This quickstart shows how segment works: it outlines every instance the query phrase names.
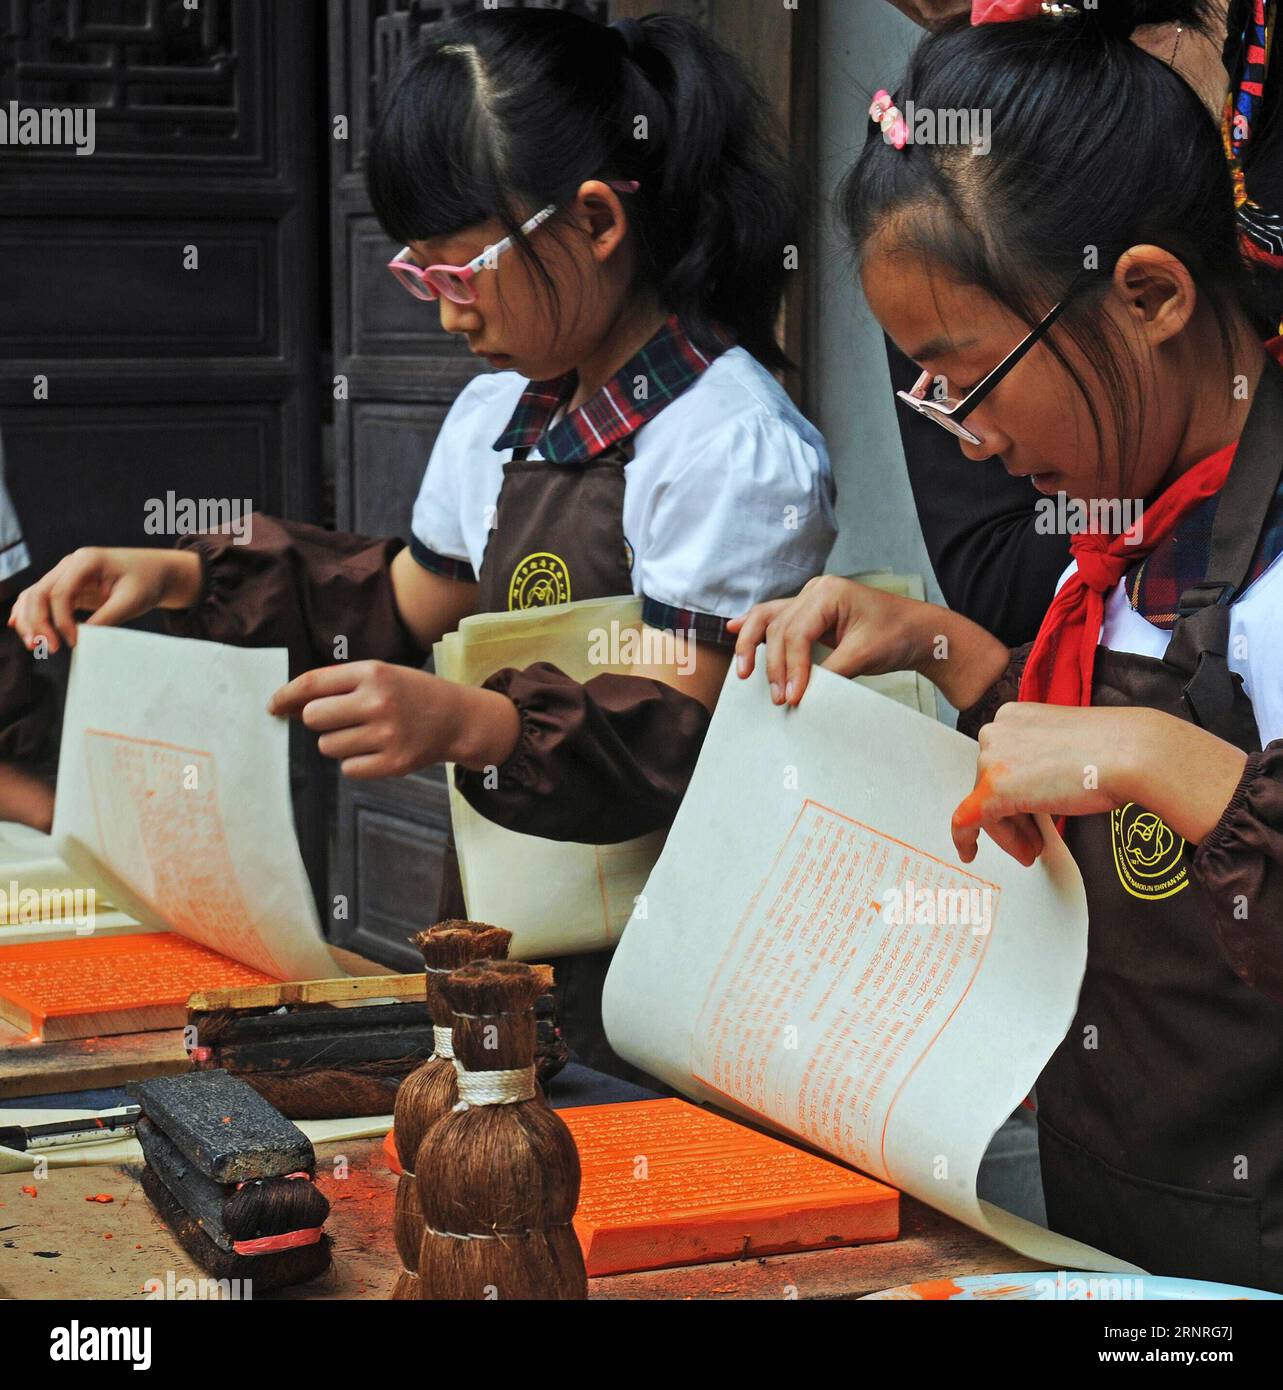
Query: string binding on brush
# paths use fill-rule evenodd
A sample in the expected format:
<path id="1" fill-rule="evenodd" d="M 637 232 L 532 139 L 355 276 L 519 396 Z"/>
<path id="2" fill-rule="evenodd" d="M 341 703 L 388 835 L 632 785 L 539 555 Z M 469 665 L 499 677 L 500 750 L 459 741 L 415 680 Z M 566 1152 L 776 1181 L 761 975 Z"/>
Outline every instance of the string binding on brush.
<path id="1" fill-rule="evenodd" d="M 452 1029 L 448 1027 L 440 1027 L 434 1024 L 432 1029 L 434 1042 L 434 1056 L 443 1060 L 454 1060 L 454 1055 L 452 1037 Z"/>
<path id="2" fill-rule="evenodd" d="M 442 1238 L 467 1241 L 474 1240 L 502 1240 L 527 1237 L 545 1234 L 550 1230 L 561 1229 L 574 1223 L 562 1222 L 545 1227 L 534 1229 L 513 1230 L 484 1233 L 475 1232 L 464 1233 L 441 1231 L 426 1225 L 424 1230 L 429 1234 Z"/>
<path id="3" fill-rule="evenodd" d="M 537 1092 L 534 1065 L 514 1069 L 471 1072 L 459 1065 L 457 1080 L 459 1101 L 453 1108 L 456 1113 L 476 1107 L 517 1104 L 534 1098 Z"/>

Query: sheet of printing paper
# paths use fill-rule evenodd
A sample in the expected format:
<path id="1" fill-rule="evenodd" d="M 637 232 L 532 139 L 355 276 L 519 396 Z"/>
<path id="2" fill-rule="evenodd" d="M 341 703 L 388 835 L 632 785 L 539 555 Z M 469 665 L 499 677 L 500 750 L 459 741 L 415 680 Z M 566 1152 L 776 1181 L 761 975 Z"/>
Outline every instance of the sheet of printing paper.
<path id="1" fill-rule="evenodd" d="M 135 1137 L 112 1137 L 102 1142 L 69 1144 L 20 1152 L 0 1144 L 0 1174 L 34 1171 L 39 1164 L 48 1169 L 100 1165 L 138 1164 L 143 1162 L 142 1149 Z M 298 1126 L 315 1145 L 385 1135 L 395 1122 L 393 1115 L 317 1120 L 297 1120 Z M 43 1108 L 17 1109 L 0 1109 L 0 1124 L 32 1126 L 74 1119 L 95 1119 L 99 1112 L 92 1110 L 64 1110 Z"/>
<path id="2" fill-rule="evenodd" d="M 287 721 L 267 714 L 268 697 L 288 678 L 284 649 L 242 649 L 214 643 L 81 625 L 75 650 L 64 717 L 52 839 L 57 853 L 84 881 L 100 887 L 113 904 L 149 926 L 165 926 L 284 981 L 343 975 L 325 944 L 294 831 L 289 778 Z"/>
<path id="3" fill-rule="evenodd" d="M 975 864 L 962 866 L 948 833 L 951 813 L 974 782 L 976 744 L 950 729 L 826 671 L 817 671 L 797 710 L 773 707 L 761 665 L 748 682 L 729 675 L 690 789 L 612 962 L 602 1005 L 607 1036 L 621 1056 L 685 1093 L 794 1135 L 1027 1254 L 1056 1265 L 1118 1271 L 1134 1268 L 1007 1213 L 976 1197 L 976 1174 L 993 1135 L 1030 1090 L 1073 1019 L 1086 960 L 1087 916 L 1082 880 L 1068 851 L 1045 822 L 1053 843 L 1033 870 L 1024 869 L 984 838 Z"/>
<path id="4" fill-rule="evenodd" d="M 660 832 L 617 844 L 597 845 L 553 841 L 516 833 L 486 820 L 456 791 L 452 766 L 447 767 L 452 827 L 469 916 L 501 924 L 514 933 L 510 956 L 521 960 L 604 949 L 616 942 L 664 842 Z M 437 673 L 465 684 L 479 685 L 496 670 L 548 661 L 579 682 L 604 673 L 626 673 L 635 662 L 642 632 L 640 599 L 611 598 L 467 618 L 434 651 Z"/>
<path id="5" fill-rule="evenodd" d="M 0 945 L 24 944 L 91 934 L 95 936 L 133 934 L 143 930 L 141 924 L 127 914 L 113 910 L 105 892 L 78 879 L 55 852 L 51 836 L 26 825 L 0 821 Z"/>

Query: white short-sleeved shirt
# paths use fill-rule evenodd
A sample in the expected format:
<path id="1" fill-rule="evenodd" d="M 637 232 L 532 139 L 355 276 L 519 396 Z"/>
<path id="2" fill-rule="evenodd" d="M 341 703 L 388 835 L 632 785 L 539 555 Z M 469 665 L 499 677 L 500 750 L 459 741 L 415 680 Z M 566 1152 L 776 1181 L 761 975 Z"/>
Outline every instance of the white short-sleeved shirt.
<path id="1" fill-rule="evenodd" d="M 657 605 L 725 619 L 738 616 L 759 600 L 795 594 L 809 578 L 822 572 L 836 534 L 833 478 L 823 437 L 797 409 L 772 375 L 745 350 L 736 346 L 720 354 L 685 391 L 645 423 L 633 437 L 635 453 L 625 472 L 623 531 L 633 556 L 633 592 Z M 493 449 L 529 382 L 515 372 L 480 375 L 459 395 L 440 430 L 413 510 L 412 531 L 420 546 L 480 571 L 509 452 Z"/>
<path id="2" fill-rule="evenodd" d="M 1262 746 L 1283 737 L 1283 555 L 1279 556 L 1231 605 L 1228 667 L 1243 678 L 1245 692 L 1251 701 Z M 1125 579 L 1109 595 L 1099 644 L 1111 650 L 1162 659 L 1171 640 L 1171 631 L 1151 624 L 1130 605 Z M 1077 570 L 1075 562 L 1062 575 L 1058 588 Z"/>

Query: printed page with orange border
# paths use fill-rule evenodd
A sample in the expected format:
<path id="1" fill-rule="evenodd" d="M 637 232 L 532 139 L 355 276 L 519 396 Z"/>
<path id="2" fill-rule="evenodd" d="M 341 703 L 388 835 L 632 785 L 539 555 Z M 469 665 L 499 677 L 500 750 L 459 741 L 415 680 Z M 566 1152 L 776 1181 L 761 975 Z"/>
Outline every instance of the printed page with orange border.
<path id="1" fill-rule="evenodd" d="M 294 830 L 289 777 L 287 720 L 267 714 L 268 697 L 287 680 L 287 654 L 283 648 L 250 649 L 134 631 L 80 626 L 74 654 L 63 726 L 52 838 L 56 852 L 76 873 L 145 926 L 167 926 L 206 946 L 283 981 L 329 978 L 342 974 L 325 943 Z"/>
<path id="2" fill-rule="evenodd" d="M 607 1036 L 620 1055 L 688 1095 L 797 1137 L 1034 1258 L 1062 1267 L 1136 1272 L 1133 1266 L 1001 1210 L 976 1196 L 977 1171 L 994 1134 L 1030 1091 L 1073 1020 L 1087 956 L 1087 909 L 1081 875 L 1048 821 L 1050 846 L 1033 869 L 1025 869 L 984 838 L 975 864 L 962 866 L 948 831 L 953 810 L 974 783 L 976 744 L 954 730 L 819 668 L 797 710 L 773 707 L 761 663 L 748 682 L 729 674 L 690 789 L 611 963 L 602 1004 Z"/>

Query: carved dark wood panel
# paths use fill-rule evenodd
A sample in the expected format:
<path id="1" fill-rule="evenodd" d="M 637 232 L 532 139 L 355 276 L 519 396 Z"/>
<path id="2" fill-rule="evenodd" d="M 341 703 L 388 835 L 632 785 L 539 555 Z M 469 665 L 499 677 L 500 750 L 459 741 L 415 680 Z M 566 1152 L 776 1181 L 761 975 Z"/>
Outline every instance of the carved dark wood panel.
<path id="1" fill-rule="evenodd" d="M 7 474 L 37 568 L 45 568 L 79 544 L 171 543 L 142 531 L 145 503 L 172 490 L 181 498 L 244 498 L 279 515 L 321 519 L 317 175 L 329 153 L 315 77 L 325 11 L 306 0 L 99 0 L 0 0 L 0 107 L 93 112 L 94 150 L 0 144 L 0 427 L 5 433 Z M 327 888 L 325 792 L 315 758 L 296 738 L 296 810 L 301 844 L 318 893 Z"/>
<path id="2" fill-rule="evenodd" d="M 47 220 L 32 217 L 0 227 L 0 262 L 5 266 L 7 306 L 0 324 L 0 353 L 65 359 L 143 357 L 278 357 L 282 355 L 277 219 L 204 223 L 156 218 L 130 224 L 114 219 Z M 49 288 L 68 279 L 75 292 L 51 295 Z M 197 269 L 183 269 L 184 254 L 198 256 Z"/>
<path id="3" fill-rule="evenodd" d="M 425 460 L 431 451 L 445 413 L 441 406 L 423 407 L 392 402 L 358 401 L 347 415 L 353 431 L 349 445 L 352 456 L 362 460 L 361 486 L 340 495 L 340 505 L 351 514 L 351 528 L 363 534 L 408 536 L 412 505 L 422 478 Z"/>
<path id="4" fill-rule="evenodd" d="M 448 823 L 447 791 L 439 778 L 420 775 L 387 787 L 350 787 L 346 801 L 352 821 L 352 920 L 335 922 L 335 936 L 351 949 L 405 970 L 423 967 L 420 954 L 407 940 L 412 932 L 435 921 Z"/>
<path id="5" fill-rule="evenodd" d="M 277 462 L 281 448 L 280 420 L 274 403 L 226 404 L 151 406 L 143 419 L 136 408 L 101 405 L 54 412 L 35 406 L 4 413 L 4 438 L 8 458 L 39 459 L 39 468 L 8 469 L 10 490 L 22 518 L 36 568 L 45 569 L 72 548 L 89 544 L 151 545 L 156 541 L 143 530 L 144 514 L 138 498 L 209 496 L 249 499 L 266 512 L 281 511 Z M 190 490 L 193 477 L 218 476 L 220 492 Z M 88 496 L 92 506 L 50 506 L 51 499 L 71 499 Z"/>
<path id="6" fill-rule="evenodd" d="M 32 106 L 93 105 L 96 113 L 98 153 L 107 161 L 153 164 L 158 160 L 266 161 L 271 143 L 269 73 L 273 4 L 250 0 L 203 0 L 192 10 L 180 0 L 7 0 L 0 8 L 1 98 Z"/>

